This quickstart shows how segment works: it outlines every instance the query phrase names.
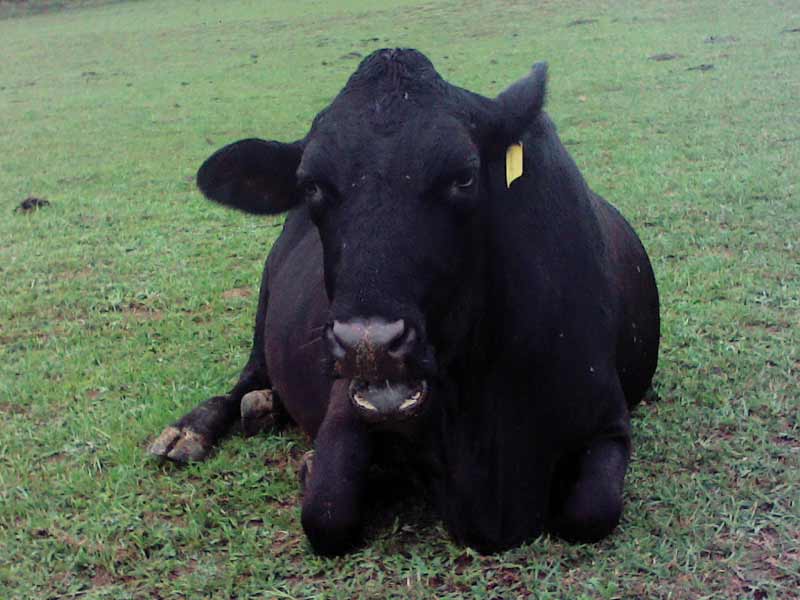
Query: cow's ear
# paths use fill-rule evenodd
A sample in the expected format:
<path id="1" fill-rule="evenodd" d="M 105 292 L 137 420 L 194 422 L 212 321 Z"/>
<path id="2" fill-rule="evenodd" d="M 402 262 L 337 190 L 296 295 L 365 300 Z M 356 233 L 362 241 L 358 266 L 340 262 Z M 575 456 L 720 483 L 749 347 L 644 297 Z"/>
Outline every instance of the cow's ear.
<path id="1" fill-rule="evenodd" d="M 303 152 L 303 142 L 285 143 L 255 139 L 245 139 L 226 146 L 216 152 L 203 163 L 197 174 L 197 186 L 206 197 L 222 204 L 255 214 L 276 214 L 288 210 L 298 203 L 295 174 Z"/>
<path id="2" fill-rule="evenodd" d="M 520 140 L 524 131 L 531 125 L 541 112 L 545 102 L 548 64 L 540 62 L 535 64 L 527 75 L 514 83 L 496 97 L 495 102 L 497 114 L 493 136 L 496 142 L 503 146 L 513 143 Z"/>

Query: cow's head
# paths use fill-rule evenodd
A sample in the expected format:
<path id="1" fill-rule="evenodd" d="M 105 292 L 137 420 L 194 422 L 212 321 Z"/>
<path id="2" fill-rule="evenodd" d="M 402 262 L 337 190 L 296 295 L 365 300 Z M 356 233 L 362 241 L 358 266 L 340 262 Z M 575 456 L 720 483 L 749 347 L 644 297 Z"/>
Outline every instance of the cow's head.
<path id="1" fill-rule="evenodd" d="M 424 55 L 412 50 L 380 50 L 365 59 L 333 102 L 316 117 L 306 138 L 292 143 L 246 139 L 230 145 L 213 154 L 198 171 L 198 186 L 209 199 L 252 213 L 275 214 L 297 207 L 308 210 L 322 241 L 326 290 L 331 303 L 331 316 L 325 332 L 329 356 L 338 376 L 352 380 L 350 389 L 353 406 L 366 420 L 392 421 L 418 414 L 428 399 L 429 382 L 450 352 L 443 347 L 459 343 L 475 318 L 468 312 L 476 308 L 467 299 L 474 289 L 481 207 L 490 200 L 489 164 L 497 165 L 509 145 L 516 142 L 541 112 L 545 94 L 546 65 L 539 64 L 495 99 L 485 98 L 444 82 Z"/>

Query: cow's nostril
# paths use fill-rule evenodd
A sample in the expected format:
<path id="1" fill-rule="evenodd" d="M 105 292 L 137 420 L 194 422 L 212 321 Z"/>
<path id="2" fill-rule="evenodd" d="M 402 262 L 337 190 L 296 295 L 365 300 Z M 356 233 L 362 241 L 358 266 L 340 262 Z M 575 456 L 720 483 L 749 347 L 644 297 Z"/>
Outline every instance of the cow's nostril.
<path id="1" fill-rule="evenodd" d="M 334 321 L 331 331 L 332 337 L 336 344 L 346 351 L 354 350 L 355 348 L 364 343 L 366 335 L 366 327 L 364 323 L 359 321 L 347 322 Z"/>
<path id="2" fill-rule="evenodd" d="M 333 327 L 327 327 L 325 331 L 325 335 L 331 354 L 336 360 L 340 360 L 344 359 L 347 353 L 347 348 L 340 337 L 337 334 L 336 329 L 336 322 Z"/>
<path id="3" fill-rule="evenodd" d="M 386 350 L 392 356 L 396 358 L 402 358 L 409 354 L 416 339 L 416 334 L 413 328 L 404 328 L 404 330 L 388 344 Z"/>
<path id="4" fill-rule="evenodd" d="M 405 323 L 402 319 L 390 322 L 374 319 L 367 325 L 365 333 L 367 343 L 376 350 L 385 351 L 389 350 L 395 343 L 403 338 L 406 330 Z"/>

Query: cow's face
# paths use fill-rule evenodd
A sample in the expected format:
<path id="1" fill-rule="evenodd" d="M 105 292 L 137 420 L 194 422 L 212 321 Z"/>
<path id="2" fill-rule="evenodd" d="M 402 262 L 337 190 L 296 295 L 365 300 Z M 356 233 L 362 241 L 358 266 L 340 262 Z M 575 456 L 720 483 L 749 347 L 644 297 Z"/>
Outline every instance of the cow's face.
<path id="1" fill-rule="evenodd" d="M 481 194 L 480 152 L 463 124 L 443 111 L 396 109 L 403 117 L 386 132 L 375 126 L 375 106 L 348 98 L 341 107 L 335 105 L 312 129 L 297 173 L 299 187 L 319 232 L 323 248 L 326 291 L 331 302 L 331 318 L 325 335 L 335 373 L 353 380 L 351 391 L 355 407 L 369 419 L 391 420 L 416 414 L 426 403 L 428 388 L 427 380 L 435 374 L 436 362 L 433 339 L 436 327 L 470 272 L 473 217 Z"/>
<path id="2" fill-rule="evenodd" d="M 444 324 L 465 321 L 452 315 L 469 308 L 463 304 L 464 287 L 472 284 L 481 204 L 489 201 L 486 163 L 498 158 L 540 111 L 544 93 L 545 71 L 543 65 L 492 101 L 445 83 L 423 55 L 410 50 L 378 51 L 365 60 L 333 103 L 317 117 L 305 139 L 292 144 L 247 139 L 230 145 L 209 158 L 198 173 L 198 186 L 211 199 L 255 213 L 274 213 L 304 204 L 317 228 L 323 248 L 325 286 L 331 305 L 331 315 L 324 334 L 334 374 L 351 380 L 350 393 L 354 407 L 367 421 L 392 422 L 417 416 L 426 405 L 442 345 L 455 342 L 459 332 Z"/>

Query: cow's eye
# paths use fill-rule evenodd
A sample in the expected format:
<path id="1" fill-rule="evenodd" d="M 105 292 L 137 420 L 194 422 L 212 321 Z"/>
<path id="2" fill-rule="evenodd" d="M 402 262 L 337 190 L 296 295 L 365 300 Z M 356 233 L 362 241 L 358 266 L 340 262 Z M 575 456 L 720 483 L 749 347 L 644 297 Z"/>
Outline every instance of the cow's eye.
<path id="1" fill-rule="evenodd" d="M 459 188 L 467 188 L 471 187 L 474 183 L 474 176 L 469 176 L 468 178 L 460 179 L 454 182 L 455 186 Z"/>
<path id="2" fill-rule="evenodd" d="M 316 182 L 312 181 L 302 183 L 301 188 L 301 193 L 306 200 L 312 203 L 318 203 L 322 199 L 323 191 L 320 185 Z"/>
<path id="3" fill-rule="evenodd" d="M 463 191 L 468 190 L 474 186 L 475 182 L 475 173 L 471 170 L 465 170 L 465 171 L 458 173 L 452 182 L 452 187 L 457 190 Z"/>

